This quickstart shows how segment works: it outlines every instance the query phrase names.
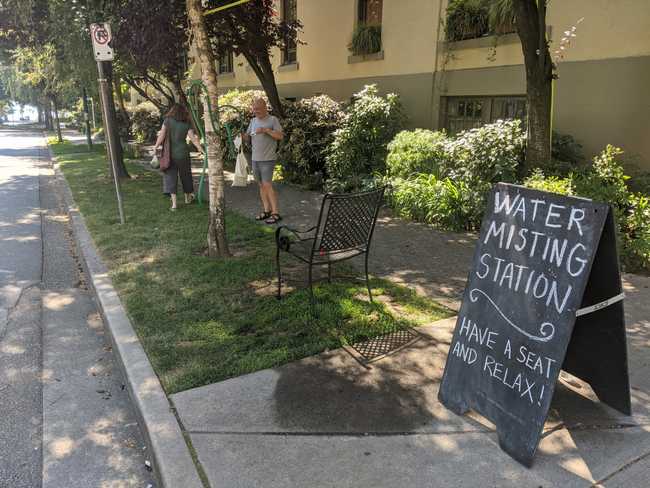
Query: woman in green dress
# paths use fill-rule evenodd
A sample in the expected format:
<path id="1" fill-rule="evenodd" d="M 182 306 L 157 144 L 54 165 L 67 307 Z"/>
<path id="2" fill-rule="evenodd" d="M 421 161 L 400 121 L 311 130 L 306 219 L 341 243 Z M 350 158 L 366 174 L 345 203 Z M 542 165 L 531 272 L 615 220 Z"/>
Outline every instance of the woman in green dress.
<path id="1" fill-rule="evenodd" d="M 166 137 L 170 137 L 171 155 L 170 167 L 163 172 L 163 193 L 171 196 L 171 210 L 177 210 L 177 183 L 180 176 L 186 204 L 191 203 L 194 199 L 194 192 L 189 149 L 186 141 L 188 136 L 199 152 L 203 152 L 200 140 L 192 128 L 190 120 L 190 114 L 185 106 L 175 103 L 165 116 L 164 121 L 155 145 L 156 149 L 161 147 Z"/>

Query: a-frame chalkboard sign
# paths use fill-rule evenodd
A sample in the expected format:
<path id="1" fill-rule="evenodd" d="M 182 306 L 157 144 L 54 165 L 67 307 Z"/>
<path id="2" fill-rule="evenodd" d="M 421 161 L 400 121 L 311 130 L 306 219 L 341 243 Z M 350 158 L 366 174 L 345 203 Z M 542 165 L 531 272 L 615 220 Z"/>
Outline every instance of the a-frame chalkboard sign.
<path id="1" fill-rule="evenodd" d="M 447 360 L 438 398 L 447 408 L 460 415 L 472 409 L 496 424 L 500 447 L 524 465 L 531 466 L 538 445 L 560 370 L 564 369 L 589 383 L 601 401 L 628 415 L 631 409 L 622 290 L 618 263 L 613 215 L 609 206 L 584 199 L 569 197 L 501 183 L 495 186 L 490 196 Z"/>

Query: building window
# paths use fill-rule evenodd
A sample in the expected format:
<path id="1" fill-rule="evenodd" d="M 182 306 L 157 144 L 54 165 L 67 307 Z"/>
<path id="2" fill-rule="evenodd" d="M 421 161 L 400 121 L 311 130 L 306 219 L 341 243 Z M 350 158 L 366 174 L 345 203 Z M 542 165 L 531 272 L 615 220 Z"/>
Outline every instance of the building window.
<path id="1" fill-rule="evenodd" d="M 285 40 L 283 50 L 283 64 L 293 64 L 297 62 L 297 40 L 286 37 Z M 282 7 L 283 21 L 286 23 L 291 23 L 297 21 L 297 0 L 282 0 Z"/>
<path id="2" fill-rule="evenodd" d="M 234 63 L 233 54 L 230 50 L 224 55 L 219 57 L 217 65 L 218 70 L 218 74 L 232 73 L 235 70 L 233 69 Z"/>
<path id="3" fill-rule="evenodd" d="M 454 135 L 462 131 L 478 127 L 497 120 L 518 119 L 525 123 L 526 117 L 526 97 L 447 97 L 443 119 L 443 126 L 450 134 Z"/>
<path id="4" fill-rule="evenodd" d="M 383 0 L 358 0 L 358 22 L 370 25 L 381 25 L 382 21 Z"/>

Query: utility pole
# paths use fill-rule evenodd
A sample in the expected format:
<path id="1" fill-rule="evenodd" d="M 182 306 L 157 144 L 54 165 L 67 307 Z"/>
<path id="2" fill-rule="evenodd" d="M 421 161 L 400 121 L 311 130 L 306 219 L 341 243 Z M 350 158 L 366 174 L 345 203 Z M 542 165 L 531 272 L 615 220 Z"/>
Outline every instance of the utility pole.
<path id="1" fill-rule="evenodd" d="M 92 145 L 92 136 L 90 126 L 89 111 L 86 88 L 84 86 L 82 89 L 82 99 L 84 115 L 85 129 L 88 148 L 90 152 Z"/>
<path id="2" fill-rule="evenodd" d="M 93 44 L 94 55 L 97 62 L 99 88 L 102 104 L 102 108 L 106 131 L 105 138 L 108 150 L 113 176 L 121 225 L 125 223 L 121 188 L 118 174 L 116 156 L 116 142 L 117 133 L 115 123 L 109 107 L 111 102 L 110 93 L 111 88 L 108 84 L 104 71 L 103 61 L 111 62 L 113 58 L 113 53 L 112 49 L 109 45 L 111 38 L 110 28 L 108 24 L 91 24 L 91 36 Z"/>

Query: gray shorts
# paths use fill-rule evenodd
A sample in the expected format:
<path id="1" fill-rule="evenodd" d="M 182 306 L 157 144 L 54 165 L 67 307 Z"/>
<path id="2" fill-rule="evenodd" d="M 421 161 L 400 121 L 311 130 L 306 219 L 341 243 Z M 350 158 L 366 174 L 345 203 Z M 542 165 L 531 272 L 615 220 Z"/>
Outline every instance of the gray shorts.
<path id="1" fill-rule="evenodd" d="M 252 161 L 252 169 L 253 175 L 255 179 L 258 183 L 263 182 L 272 182 L 274 169 L 276 164 L 276 160 L 271 160 L 269 161 Z"/>

